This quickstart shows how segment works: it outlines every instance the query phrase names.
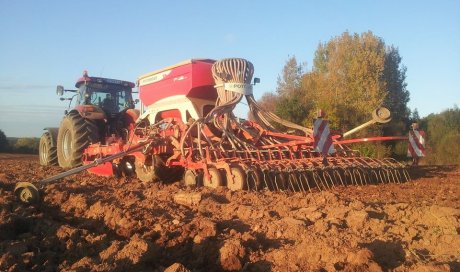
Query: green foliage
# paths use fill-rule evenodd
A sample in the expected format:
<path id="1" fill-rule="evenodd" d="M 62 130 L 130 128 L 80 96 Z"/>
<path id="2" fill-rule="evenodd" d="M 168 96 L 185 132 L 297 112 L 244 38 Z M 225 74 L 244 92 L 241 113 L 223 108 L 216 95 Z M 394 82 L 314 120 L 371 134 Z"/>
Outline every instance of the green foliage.
<path id="1" fill-rule="evenodd" d="M 460 109 L 455 105 L 452 109 L 449 109 L 438 114 L 431 114 L 421 120 L 420 124 L 422 129 L 426 130 L 426 140 L 427 152 L 426 163 L 431 164 L 460 164 Z"/>
<path id="2" fill-rule="evenodd" d="M 282 76 L 278 76 L 277 87 L 277 93 L 282 96 L 290 95 L 292 93 L 300 90 L 301 84 L 302 70 L 302 66 L 297 63 L 295 55 L 287 60 L 282 72 Z"/>
<path id="3" fill-rule="evenodd" d="M 276 105 L 275 113 L 279 116 L 294 123 L 299 124 L 303 124 L 305 121 L 305 116 L 308 116 L 309 110 L 308 104 L 304 103 L 300 91 L 294 91 L 288 96 L 281 96 L 278 101 Z"/>
<path id="4" fill-rule="evenodd" d="M 360 34 L 345 32 L 325 43 L 320 43 L 316 51 L 311 71 L 304 72 L 303 65 L 299 65 L 295 57 L 289 57 L 278 79 L 277 93 L 271 96 L 264 95 L 260 102 L 269 105 L 274 108 L 274 112 L 281 117 L 295 123 L 310 127 L 318 109 L 322 109 L 326 114 L 332 129 L 347 131 L 370 120 L 372 111 L 381 106 L 387 107 L 392 113 L 392 121 L 386 125 L 378 126 L 372 126 L 353 135 L 357 137 L 372 135 L 407 135 L 410 112 L 407 106 L 409 99 L 409 93 L 406 87 L 406 68 L 402 65 L 398 49 L 393 46 L 387 46 L 382 38 L 375 36 L 371 31 Z M 391 153 L 395 147 L 394 143 L 387 146 L 381 146 L 371 147 L 366 144 L 359 148 L 363 153 L 373 156 L 379 156 Z"/>
<path id="5" fill-rule="evenodd" d="M 313 71 L 303 76 L 303 86 L 313 88 L 309 93 L 316 107 L 324 110 L 327 114 L 332 126 L 346 131 L 369 120 L 370 112 L 378 107 L 383 105 L 389 108 L 393 115 L 392 126 L 386 126 L 387 131 L 404 131 L 409 112 L 407 108 L 409 94 L 405 87 L 405 75 L 406 69 L 400 65 L 401 59 L 396 48 L 386 46 L 383 40 L 370 32 L 352 35 L 346 32 L 340 36 L 333 38 L 329 42 L 319 45 L 315 55 Z"/>
<path id="6" fill-rule="evenodd" d="M 38 154 L 39 140 L 39 138 L 19 138 L 14 145 L 13 149 L 14 153 L 21 153 L 34 154 Z"/>
<path id="7" fill-rule="evenodd" d="M 391 146 L 387 146 L 381 143 L 363 143 L 361 144 L 357 144 L 353 145 L 353 149 L 358 150 L 361 155 L 368 157 L 381 158 L 385 158 L 390 156 L 392 152 L 392 150 Z"/>
<path id="8" fill-rule="evenodd" d="M 6 152 L 8 149 L 8 141 L 6 136 L 2 130 L 0 130 L 0 152 Z"/>

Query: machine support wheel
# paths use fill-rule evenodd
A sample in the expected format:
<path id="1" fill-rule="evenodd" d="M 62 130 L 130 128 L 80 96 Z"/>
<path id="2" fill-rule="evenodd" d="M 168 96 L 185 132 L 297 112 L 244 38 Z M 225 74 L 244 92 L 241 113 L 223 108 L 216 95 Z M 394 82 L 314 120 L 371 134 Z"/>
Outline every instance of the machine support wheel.
<path id="1" fill-rule="evenodd" d="M 199 177 L 193 170 L 189 169 L 187 169 L 184 174 L 184 184 L 187 186 L 198 186 L 199 184 L 199 180 L 198 182 Z"/>
<path id="2" fill-rule="evenodd" d="M 35 204 L 39 202 L 39 198 L 40 198 L 38 189 L 31 183 L 27 182 L 18 182 L 15 187 L 14 192 L 18 200 L 24 204 L 30 205 L 31 204 Z"/>
<path id="3" fill-rule="evenodd" d="M 95 143 L 99 141 L 99 132 L 95 121 L 81 117 L 78 112 L 72 112 L 63 118 L 60 125 L 57 140 L 57 153 L 59 166 L 66 169 L 76 167 L 82 165 L 82 155 L 86 147 L 91 143 Z"/>
<path id="4" fill-rule="evenodd" d="M 223 186 L 223 180 L 222 176 L 220 172 L 217 168 L 208 168 L 208 170 L 210 177 L 206 177 L 206 175 L 204 175 L 203 180 L 203 185 L 210 188 L 216 188 L 220 186 Z"/>
<path id="5" fill-rule="evenodd" d="M 135 171 L 138 179 L 144 182 L 157 182 L 161 181 L 167 183 L 180 180 L 183 173 L 183 168 L 177 167 L 169 167 L 165 165 L 162 159 L 159 155 L 154 155 L 149 158 L 148 156 L 143 164 L 137 160 L 135 162 Z"/>
<path id="6" fill-rule="evenodd" d="M 151 165 L 146 164 L 142 163 L 137 160 L 135 162 L 135 171 L 137 178 L 143 182 L 152 182 L 156 180 L 156 176 L 155 174 L 154 167 Z"/>
<path id="7" fill-rule="evenodd" d="M 46 133 L 43 133 L 40 139 L 39 148 L 39 159 L 40 165 L 44 166 L 48 166 L 57 165 L 58 161 L 56 143 L 54 143 L 53 145 L 51 136 L 48 132 L 44 132 Z"/>
<path id="8" fill-rule="evenodd" d="M 242 190 L 246 190 L 247 188 L 246 172 L 240 167 L 232 167 L 230 168 L 231 172 L 231 175 L 233 175 L 233 178 L 229 177 L 227 177 L 227 186 L 230 190 L 235 191 Z"/>

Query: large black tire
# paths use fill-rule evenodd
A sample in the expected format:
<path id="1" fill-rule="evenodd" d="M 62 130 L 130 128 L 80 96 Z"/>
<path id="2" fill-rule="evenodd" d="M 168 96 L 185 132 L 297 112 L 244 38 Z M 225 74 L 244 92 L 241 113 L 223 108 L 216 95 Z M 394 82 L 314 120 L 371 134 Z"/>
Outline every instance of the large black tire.
<path id="1" fill-rule="evenodd" d="M 60 166 L 65 169 L 72 168 L 82 165 L 82 155 L 86 147 L 91 143 L 97 143 L 99 140 L 99 134 L 97 124 L 93 120 L 82 118 L 78 112 L 72 112 L 63 118 L 60 125 L 57 140 L 57 153 L 59 165 Z"/>
<path id="2" fill-rule="evenodd" d="M 181 180 L 183 173 L 184 169 L 181 167 L 167 167 L 164 163 L 160 156 L 156 155 L 152 157 L 147 159 L 144 163 L 140 163 L 137 159 L 135 162 L 135 171 L 138 179 L 144 182 L 160 182 L 168 183 Z"/>
<path id="3" fill-rule="evenodd" d="M 49 132 L 44 132 L 46 133 L 43 133 L 40 139 L 39 148 L 39 159 L 40 165 L 44 166 L 48 166 L 57 165 L 58 163 L 57 152 L 56 143 L 52 143 L 52 138 Z"/>

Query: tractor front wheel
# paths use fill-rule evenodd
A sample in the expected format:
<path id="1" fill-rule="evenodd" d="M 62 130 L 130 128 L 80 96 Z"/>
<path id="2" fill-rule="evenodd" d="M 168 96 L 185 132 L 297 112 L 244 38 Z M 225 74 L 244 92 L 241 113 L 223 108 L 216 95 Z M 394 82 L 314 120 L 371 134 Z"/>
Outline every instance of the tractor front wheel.
<path id="1" fill-rule="evenodd" d="M 56 143 L 52 143 L 52 139 L 50 134 L 48 133 L 50 132 L 44 132 L 40 139 L 39 148 L 39 159 L 40 165 L 44 166 L 48 166 L 57 165 L 58 161 Z"/>

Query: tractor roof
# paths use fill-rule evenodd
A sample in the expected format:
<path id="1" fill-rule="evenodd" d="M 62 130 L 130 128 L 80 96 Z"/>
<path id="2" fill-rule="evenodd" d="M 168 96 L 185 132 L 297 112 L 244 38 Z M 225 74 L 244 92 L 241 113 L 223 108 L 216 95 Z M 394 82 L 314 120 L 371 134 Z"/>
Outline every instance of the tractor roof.
<path id="1" fill-rule="evenodd" d="M 105 78 L 97 77 L 89 77 L 87 71 L 84 71 L 83 76 L 76 81 L 75 87 L 79 88 L 80 86 L 86 82 L 90 82 L 108 84 L 118 85 L 126 87 L 133 88 L 135 87 L 135 84 L 132 82 L 114 79 Z"/>

